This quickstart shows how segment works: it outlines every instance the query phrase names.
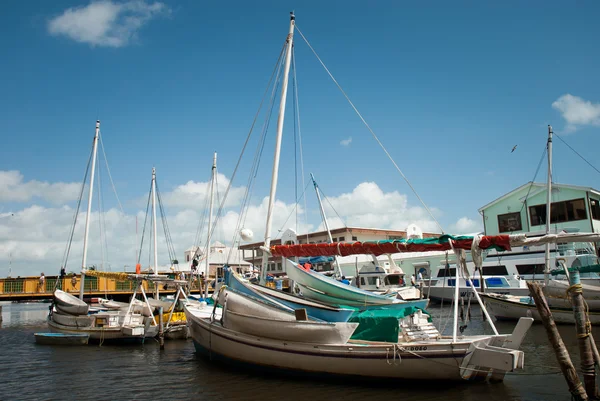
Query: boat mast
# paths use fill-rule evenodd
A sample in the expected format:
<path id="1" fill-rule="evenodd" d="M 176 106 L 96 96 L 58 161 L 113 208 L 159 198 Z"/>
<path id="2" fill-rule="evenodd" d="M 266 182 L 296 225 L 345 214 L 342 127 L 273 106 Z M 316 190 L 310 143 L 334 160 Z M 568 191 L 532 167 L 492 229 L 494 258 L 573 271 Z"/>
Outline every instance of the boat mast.
<path id="1" fill-rule="evenodd" d="M 152 180 L 151 184 L 152 196 L 152 205 L 153 223 L 152 227 L 153 231 L 153 252 L 154 256 L 153 265 L 154 276 L 158 276 L 158 267 L 157 244 L 157 233 L 156 210 L 156 176 L 155 169 L 153 166 L 152 171 Z M 159 288 L 158 282 L 155 282 L 155 299 L 159 300 L 158 299 L 159 295 Z"/>
<path id="2" fill-rule="evenodd" d="M 100 121 L 98 119 L 96 123 L 95 133 L 93 141 L 92 160 L 91 173 L 90 178 L 88 202 L 86 215 L 83 245 L 82 270 L 80 284 L 80 291 L 79 298 L 83 301 L 85 276 L 84 272 L 86 267 L 87 259 L 87 253 L 89 229 L 89 226 L 91 211 L 92 200 L 96 161 L 97 149 L 99 134 Z"/>
<path id="3" fill-rule="evenodd" d="M 551 201 L 552 179 L 552 137 L 553 133 L 551 125 L 548 125 L 548 140 L 547 144 L 548 164 L 547 191 L 546 218 L 546 235 L 548 235 L 550 231 L 551 219 Z M 550 246 L 548 242 L 545 246 L 545 261 L 544 280 L 546 285 L 548 285 L 550 269 Z"/>
<path id="4" fill-rule="evenodd" d="M 333 243 L 332 235 L 331 234 L 327 219 L 322 203 L 318 186 L 316 182 L 312 173 L 310 173 L 311 178 L 315 189 L 321 213 L 325 227 L 327 232 L 329 243 Z M 336 256 L 334 256 L 335 273 L 338 278 L 342 276 L 340 267 Z M 357 278 L 358 281 L 358 275 Z"/>
<path id="5" fill-rule="evenodd" d="M 276 193 L 282 134 L 284 119 L 291 58 L 291 54 L 293 43 L 293 35 L 295 24 L 295 17 L 293 11 L 290 14 L 290 26 L 287 41 L 286 57 L 285 62 L 280 104 L 279 113 L 277 124 L 277 131 L 274 158 L 271 184 L 266 223 L 264 246 L 267 250 L 270 246 L 271 236 L 272 214 Z M 269 257 L 268 253 L 263 251 L 262 265 L 260 279 L 260 284 L 265 284 L 266 280 L 266 273 Z"/>
<path id="6" fill-rule="evenodd" d="M 209 207 L 208 226 L 206 247 L 205 266 L 205 287 L 204 298 L 206 299 L 208 296 L 208 286 L 210 255 L 210 247 L 212 223 L 213 204 L 214 196 L 214 185 L 216 172 L 217 154 L 215 151 L 213 159 L 213 163 L 211 173 L 210 199 L 209 203 Z M 217 289 L 218 279 L 218 275 L 215 273 L 215 292 Z"/>

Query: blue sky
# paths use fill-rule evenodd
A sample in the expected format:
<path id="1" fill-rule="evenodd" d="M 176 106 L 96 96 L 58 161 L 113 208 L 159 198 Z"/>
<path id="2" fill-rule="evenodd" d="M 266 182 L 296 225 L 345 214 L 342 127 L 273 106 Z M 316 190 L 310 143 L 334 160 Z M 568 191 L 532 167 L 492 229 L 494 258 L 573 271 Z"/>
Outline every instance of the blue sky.
<path id="1" fill-rule="evenodd" d="M 194 241 L 184 234 L 194 231 L 201 206 L 196 196 L 185 200 L 185 188 L 208 181 L 213 150 L 219 153 L 219 172 L 230 177 L 287 33 L 290 10 L 295 10 L 298 27 L 311 43 L 447 232 L 470 231 L 482 228 L 477 208 L 532 179 L 545 145 L 548 124 L 594 165 L 600 141 L 600 59 L 597 42 L 600 32 L 596 19 L 600 6 L 595 2 L 430 2 L 426 4 L 403 2 L 309 1 L 223 2 L 167 1 L 138 1 L 6 3 L 0 18 L 5 34 L 0 37 L 0 130 L 4 144 L 0 151 L 0 240 L 0 276 L 9 257 L 25 272 L 31 266 L 54 265 L 67 238 L 57 228 L 56 213 L 74 204 L 73 194 L 84 173 L 96 119 L 100 119 L 109 164 L 127 219 L 144 209 L 151 167 L 156 166 L 169 213 L 181 234 L 179 252 Z M 296 35 L 296 55 L 305 173 L 313 172 L 323 190 L 340 208 L 349 224 L 404 229 L 403 225 L 416 220 L 426 228 L 436 229 L 410 190 L 301 39 Z M 599 176 L 560 141 L 555 141 L 555 181 L 600 188 Z M 288 101 L 278 195 L 285 213 L 294 202 L 293 111 Z M 272 122 L 251 204 L 257 207 L 268 193 L 275 130 Z M 309 228 L 320 225 L 315 198 L 310 192 L 307 212 Z M 254 146 L 234 184 L 243 188 Z M 371 194 L 381 199 L 366 211 L 363 200 Z M 106 207 L 117 207 L 106 186 Z M 55 251 L 28 252 L 32 246 Z M 536 179 L 544 182 L 545 170 Z M 255 231 L 261 236 L 258 217 Z"/>

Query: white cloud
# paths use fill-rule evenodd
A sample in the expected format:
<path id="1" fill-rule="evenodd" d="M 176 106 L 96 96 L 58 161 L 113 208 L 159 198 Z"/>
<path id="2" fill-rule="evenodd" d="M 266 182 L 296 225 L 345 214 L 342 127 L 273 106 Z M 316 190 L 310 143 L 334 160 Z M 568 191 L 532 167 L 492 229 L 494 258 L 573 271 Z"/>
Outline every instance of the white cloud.
<path id="1" fill-rule="evenodd" d="M 69 8 L 59 15 L 51 19 L 48 23 L 48 30 L 50 34 L 57 36 L 65 36 L 80 43 L 87 43 L 93 46 L 122 47 L 127 45 L 136 38 L 137 34 L 141 27 L 153 18 L 160 15 L 168 14 L 171 10 L 162 2 L 147 3 L 142 0 L 132 0 L 124 2 L 117 2 L 110 0 L 92 1 L 88 6 L 82 6 Z"/>
<path id="2" fill-rule="evenodd" d="M 58 274 L 71 228 L 75 210 L 68 206 L 45 207 L 38 205 L 29 205 L 18 210 L 0 212 L 0 277 L 8 274 L 8 259 L 12 259 L 13 275 Z M 435 224 L 423 208 L 409 206 L 406 196 L 395 191 L 386 193 L 373 182 L 360 183 L 353 191 L 328 199 L 349 225 L 357 226 L 403 230 L 411 223 L 416 223 L 426 232 L 439 232 Z M 121 271 L 126 264 L 131 271 L 136 264 L 145 217 L 145 203 L 137 213 L 125 214 L 116 209 L 110 209 L 101 214 L 95 211 L 91 216 L 88 253 L 88 265 L 100 266 L 103 262 L 105 270 Z M 168 198 L 174 208 L 165 206 L 170 232 L 178 260 L 183 263 L 183 252 L 194 244 L 199 224 L 203 214 L 204 196 L 208 188 L 207 183 L 187 183 L 162 196 L 163 202 Z M 264 237 L 268 201 L 267 197 L 249 206 L 242 228 L 249 228 L 255 233 L 252 242 L 262 241 Z M 295 205 L 277 200 L 274 205 L 271 239 L 277 238 L 288 228 L 296 228 Z M 240 213 L 230 207 L 224 213 L 213 234 L 213 240 L 231 244 Z M 85 211 L 80 211 L 73 238 L 67 271 L 79 271 L 82 257 Z M 165 266 L 169 261 L 161 219 L 158 219 L 158 244 L 159 264 Z M 300 234 L 315 230 L 320 221 L 306 221 L 304 207 L 299 206 L 297 232 Z M 148 266 L 151 260 L 148 248 L 151 233 L 149 225 L 146 229 L 141 261 L 144 267 Z M 340 227 L 344 225 L 325 201 L 326 211 L 331 228 Z M 239 199 L 243 194 L 243 188 L 234 188 L 231 206 L 239 204 Z M 106 251 L 103 260 L 100 224 L 101 219 L 104 225 Z M 229 183 L 225 176 L 219 176 L 219 185 L 225 187 Z M 21 182 L 20 175 L 12 173 L 12 182 Z M 314 220 L 318 214 L 315 208 L 311 214 Z M 206 227 L 200 238 L 205 239 Z M 50 187 L 58 184 L 43 183 Z"/>
<path id="3" fill-rule="evenodd" d="M 210 182 L 202 182 L 188 181 L 187 183 L 178 186 L 173 190 L 162 195 L 162 199 L 165 205 L 180 208 L 189 208 L 197 210 L 203 208 L 210 190 Z M 239 205 L 245 193 L 245 187 L 231 187 L 227 196 L 225 207 L 231 207 Z M 221 200 L 224 195 L 230 182 L 230 180 L 224 175 L 218 172 L 217 177 L 217 185 L 215 189 L 215 197 L 214 199 L 215 211 L 218 207 L 217 193 Z M 144 205 L 146 202 L 146 198 L 144 198 Z"/>
<path id="4" fill-rule="evenodd" d="M 27 202 L 35 198 L 43 199 L 56 204 L 60 204 L 69 201 L 78 199 L 81 188 L 81 183 L 66 183 L 60 182 L 52 184 L 35 180 L 24 182 L 24 176 L 18 171 L 11 171 L 0 171 L 0 201 L 5 202 Z"/>
<path id="5" fill-rule="evenodd" d="M 567 122 L 566 131 L 571 132 L 575 131 L 580 125 L 587 125 L 600 126 L 600 103 L 594 103 L 585 100 L 580 97 L 569 94 L 565 94 L 552 103 L 552 107 L 560 112 L 562 116 Z"/>
<path id="6" fill-rule="evenodd" d="M 452 233 L 457 235 L 464 234 L 471 234 L 477 232 L 483 232 L 482 222 L 478 220 L 474 220 L 467 217 L 461 217 L 457 222 L 451 225 Z"/>
<path id="7" fill-rule="evenodd" d="M 406 195 L 403 195 L 396 191 L 385 193 L 375 182 L 365 182 L 360 184 L 350 193 L 345 193 L 338 196 L 328 198 L 328 202 L 324 200 L 324 205 L 330 227 L 340 227 L 346 225 L 336 215 L 329 202 L 337 212 L 346 222 L 348 226 L 355 226 L 369 228 L 387 228 L 397 230 L 405 230 L 408 225 L 412 223 L 417 224 L 424 232 L 440 232 L 439 228 L 423 207 L 409 207 Z M 433 214 L 439 211 L 432 209 Z M 320 228 L 324 228 L 321 223 Z"/>
<path id="8" fill-rule="evenodd" d="M 352 141 L 352 137 L 350 137 L 348 138 L 343 140 L 339 143 L 343 146 L 348 146 L 350 145 Z"/>

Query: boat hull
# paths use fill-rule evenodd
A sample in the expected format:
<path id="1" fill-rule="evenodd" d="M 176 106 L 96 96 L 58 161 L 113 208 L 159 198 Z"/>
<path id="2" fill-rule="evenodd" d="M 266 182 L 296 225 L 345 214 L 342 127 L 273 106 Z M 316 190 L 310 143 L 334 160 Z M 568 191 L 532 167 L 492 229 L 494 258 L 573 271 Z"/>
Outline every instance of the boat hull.
<path id="1" fill-rule="evenodd" d="M 425 310 L 429 302 L 427 299 L 423 299 L 411 301 L 398 301 L 393 303 L 383 304 L 369 304 L 365 302 L 360 302 L 340 299 L 327 294 L 299 284 L 299 286 L 304 297 L 318 301 L 338 305 L 342 304 L 343 302 L 347 302 L 346 305 L 354 307 L 360 310 L 393 309 L 397 309 L 397 310 L 415 307 Z"/>
<path id="2" fill-rule="evenodd" d="M 345 300 L 344 305 L 353 305 L 348 302 L 362 304 L 390 304 L 395 301 L 395 297 L 384 296 L 365 291 L 340 282 L 313 271 L 307 271 L 298 267 L 295 263 L 285 258 L 285 264 L 286 272 L 289 278 L 298 284 L 315 289 L 322 292 L 330 295 L 335 298 Z"/>
<path id="3" fill-rule="evenodd" d="M 435 287 L 425 288 L 423 292 L 427 296 L 434 302 L 451 301 L 454 299 L 455 291 L 455 287 Z M 523 288 L 497 288 L 491 289 L 488 291 L 498 294 L 520 296 L 529 296 L 529 291 L 527 287 Z M 459 290 L 460 299 L 467 301 L 470 299 L 475 302 L 475 296 L 472 288 L 468 287 L 461 287 Z"/>
<path id="4" fill-rule="evenodd" d="M 57 312 L 52 313 L 52 320 L 59 324 L 64 326 L 77 327 L 91 327 L 94 321 L 94 316 L 86 315 L 79 315 L 81 316 L 73 315 L 68 315 L 62 314 Z"/>
<path id="5" fill-rule="evenodd" d="M 228 283 L 230 287 L 244 294 L 256 297 L 268 303 L 275 301 L 279 304 L 284 306 L 293 310 L 302 308 L 306 309 L 308 316 L 321 320 L 329 322 L 347 322 L 354 313 L 353 309 L 346 309 L 334 308 L 327 305 L 320 305 L 307 299 L 306 300 L 296 296 L 253 284 L 241 282 L 239 278 L 234 274 L 230 273 Z"/>
<path id="6" fill-rule="evenodd" d="M 442 340 L 435 342 L 389 343 L 379 343 L 352 341 L 343 345 L 326 345 L 304 344 L 264 338 L 245 334 L 222 327 L 218 321 L 196 316 L 185 306 L 187 319 L 190 325 L 190 332 L 198 353 L 210 355 L 211 360 L 215 358 L 260 367 L 319 375 L 330 375 L 356 377 L 387 378 L 414 380 L 464 380 L 473 370 L 468 365 L 461 372 L 461 366 L 468 362 L 468 354 L 498 338 L 504 341 L 505 336 L 479 336 L 475 339 L 453 342 L 449 340 Z M 520 360 L 518 366 L 522 368 L 522 351 L 511 351 L 514 356 Z M 484 380 L 489 372 L 485 371 Z"/>
<path id="7" fill-rule="evenodd" d="M 498 320 L 517 320 L 522 317 L 532 317 L 534 321 L 541 322 L 541 317 L 536 306 L 532 303 L 528 304 L 524 302 L 519 302 L 517 297 L 504 299 L 492 294 L 480 294 L 480 295 L 485 302 L 487 310 Z M 565 309 L 551 308 L 551 312 L 555 323 L 562 324 L 575 324 L 575 319 L 572 309 Z M 600 313 L 596 312 L 588 312 L 590 322 L 593 324 L 600 324 Z"/>
<path id="8" fill-rule="evenodd" d="M 308 321 L 285 321 L 260 318 L 253 316 L 240 314 L 227 309 L 224 314 L 223 325 L 225 328 L 247 334 L 267 338 L 305 343 L 326 344 L 345 344 L 349 339 L 360 323 L 335 323 Z"/>
<path id="9" fill-rule="evenodd" d="M 89 305 L 84 302 L 78 298 L 72 295 L 61 290 L 56 289 L 54 292 L 53 298 L 56 308 L 60 311 L 66 314 L 79 315 L 84 315 L 88 313 L 89 309 Z"/>
<path id="10" fill-rule="evenodd" d="M 88 344 L 89 338 L 89 334 L 76 334 L 54 333 L 34 333 L 36 343 L 46 345 L 84 345 Z"/>

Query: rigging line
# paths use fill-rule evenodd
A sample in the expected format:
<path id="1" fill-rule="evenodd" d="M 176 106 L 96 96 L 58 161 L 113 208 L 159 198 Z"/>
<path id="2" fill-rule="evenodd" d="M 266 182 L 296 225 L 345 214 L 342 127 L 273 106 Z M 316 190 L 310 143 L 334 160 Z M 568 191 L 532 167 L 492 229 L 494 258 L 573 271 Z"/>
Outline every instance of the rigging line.
<path id="1" fill-rule="evenodd" d="M 600 173 L 600 170 L 598 169 L 594 166 L 586 159 L 573 148 L 560 136 L 558 134 L 554 133 L 553 135 L 557 137 L 571 150 L 583 160 L 593 169 L 597 172 Z"/>
<path id="2" fill-rule="evenodd" d="M 117 193 L 108 164 L 108 163 L 105 152 L 102 139 L 100 132 L 99 133 L 99 138 L 103 155 L 107 169 L 108 174 L 110 182 L 111 182 L 112 188 L 115 194 L 115 196 L 119 205 L 121 212 L 125 215 L 123 208 Z"/>
<path id="3" fill-rule="evenodd" d="M 222 201 L 219 207 L 216 217 L 218 219 L 220 216 L 224 207 L 225 202 L 231 187 L 232 186 L 239 167 L 254 128 L 267 95 L 269 91 L 269 88 L 272 82 L 279 65 L 279 60 L 281 59 L 285 46 L 284 46 L 281 51 L 276 64 L 273 71 L 260 103 L 257 111 L 255 115 L 248 134 L 233 172 Z"/>
<path id="4" fill-rule="evenodd" d="M 198 226 L 194 240 L 193 245 L 195 247 L 194 254 L 192 257 L 193 260 L 197 256 L 200 249 L 201 238 L 204 228 L 208 206 L 209 196 L 209 191 L 207 190 L 205 194 L 204 203 L 202 210 L 202 214 L 201 218 L 198 223 Z"/>
<path id="5" fill-rule="evenodd" d="M 298 90 L 296 87 L 295 94 L 296 98 L 295 100 L 297 117 L 298 133 L 299 146 L 300 164 L 302 182 L 302 186 L 305 187 L 305 180 L 303 158 L 303 151 L 301 129 L 300 117 L 299 96 Z M 292 62 L 294 67 L 293 72 L 293 80 L 295 85 L 298 86 L 297 73 L 296 75 L 295 50 L 295 45 L 292 48 Z M 304 204 L 304 218 L 306 227 L 308 228 L 308 220 L 307 198 L 303 196 Z M 306 231 L 306 243 L 309 243 L 308 229 Z M 306 192 L 306 186 L 305 189 Z"/>
<path id="6" fill-rule="evenodd" d="M 327 196 L 321 188 L 322 187 L 318 186 L 318 190 L 323 194 L 323 196 L 329 205 L 333 210 L 337 216 L 344 224 L 347 228 L 347 223 L 345 219 L 341 217 L 341 216 L 334 207 Z"/>
<path id="7" fill-rule="evenodd" d="M 240 225 L 245 225 L 248 212 L 247 207 L 251 197 L 255 185 L 258 172 L 263 153 L 267 135 L 275 103 L 276 94 L 278 91 L 282 76 L 282 68 L 284 60 L 281 59 L 271 94 L 270 110 L 266 114 L 261 137 L 257 145 L 257 152 L 254 159 L 250 177 L 249 177 L 246 196 L 243 206 L 243 219 Z M 235 230 L 236 238 L 239 227 Z"/>
<path id="8" fill-rule="evenodd" d="M 278 239 L 282 233 L 282 231 L 285 226 L 287 222 L 298 206 L 300 198 L 304 197 L 307 189 L 309 187 L 310 183 L 309 181 L 305 187 L 302 193 L 299 198 L 297 198 L 296 202 L 293 209 L 292 210 L 282 225 L 274 239 Z"/>
<path id="9" fill-rule="evenodd" d="M 167 250 L 169 255 L 170 263 L 173 264 L 173 262 L 176 258 L 176 255 L 172 238 L 168 224 L 166 213 L 164 209 L 162 201 L 161 194 L 159 190 L 158 184 L 155 180 L 155 185 L 160 214 L 161 214 L 161 218 L 163 226 L 163 230 L 165 235 L 165 241 L 167 246 Z"/>
<path id="10" fill-rule="evenodd" d="M 63 263 L 62 267 L 66 268 L 71 246 L 77 220 L 84 191 L 87 178 L 88 175 L 93 153 L 93 148 L 89 156 L 87 165 L 82 183 L 78 200 L 74 215 L 70 233 L 69 237 L 65 251 L 63 255 Z"/>
<path id="11" fill-rule="evenodd" d="M 269 84 L 273 83 L 273 86 L 270 99 L 270 108 L 265 117 L 262 134 L 257 145 L 257 151 L 255 155 L 244 197 L 241 207 L 240 215 L 234 231 L 234 235 L 232 240 L 232 244 L 236 244 L 240 229 L 245 224 L 248 213 L 248 205 L 256 182 L 256 178 L 265 143 L 266 136 L 275 104 L 276 95 L 281 77 L 283 64 L 284 62 L 283 55 L 288 44 L 286 40 L 282 49 L 278 63 L 274 72 L 275 74 L 270 81 Z M 217 215 L 217 220 L 219 216 Z"/>
<path id="12" fill-rule="evenodd" d="M 141 241 L 137 262 L 137 264 L 141 263 L 141 257 L 144 240 L 146 229 L 146 225 L 148 217 L 152 190 L 152 184 L 150 184 L 150 189 L 147 202 L 147 206 L 146 211 L 143 228 L 142 232 Z"/>
<path id="13" fill-rule="evenodd" d="M 106 223 L 103 219 L 104 209 L 102 201 L 101 187 L 101 177 L 100 168 L 98 168 L 96 172 L 97 176 L 97 189 L 96 194 L 97 192 L 98 210 L 98 217 L 100 240 L 100 249 L 101 253 L 100 264 L 100 271 L 104 271 L 104 263 L 105 261 L 104 256 L 104 251 L 105 251 L 104 247 L 103 232 L 103 223 Z"/>
<path id="14" fill-rule="evenodd" d="M 342 93 L 353 109 L 379 145 L 410 188 L 414 194 L 418 199 L 427 211 L 432 219 L 433 219 L 443 234 L 445 232 L 442 227 L 429 208 L 418 194 L 412 185 L 379 139 L 358 110 L 329 70 L 300 30 L 296 24 L 296 29 L 307 44 L 320 63 Z"/>

